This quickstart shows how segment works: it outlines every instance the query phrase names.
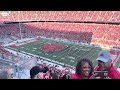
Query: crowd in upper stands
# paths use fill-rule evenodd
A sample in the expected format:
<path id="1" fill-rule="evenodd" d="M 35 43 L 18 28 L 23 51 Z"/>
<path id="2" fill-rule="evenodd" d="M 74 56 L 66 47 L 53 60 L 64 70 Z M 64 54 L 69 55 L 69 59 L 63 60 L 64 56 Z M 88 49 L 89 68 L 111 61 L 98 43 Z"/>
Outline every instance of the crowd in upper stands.
<path id="1" fill-rule="evenodd" d="M 60 21 L 86 21 L 105 22 L 119 22 L 120 19 L 119 18 L 120 12 L 118 11 L 29 11 L 31 12 L 25 11 L 1 11 L 0 14 L 0 23 L 1 21 L 0 28 L 0 36 L 4 36 L 7 34 L 15 36 L 15 37 L 20 39 L 21 37 L 20 31 L 22 34 L 22 36 L 23 38 L 28 37 L 43 36 L 48 37 L 61 38 L 65 38 L 71 40 L 76 40 L 80 42 L 94 43 L 99 44 L 104 44 L 104 45 L 120 47 L 119 38 L 120 40 L 119 33 L 120 33 L 119 26 L 117 25 L 110 25 L 88 24 L 67 23 L 45 22 L 40 22 L 34 23 L 36 22 L 30 23 L 26 23 L 28 24 L 24 25 L 21 23 L 17 24 L 13 24 L 9 25 L 4 24 L 5 22 L 18 21 L 23 21 L 38 20 L 48 21 L 47 20 L 53 21 L 51 20 Z M 88 33 L 83 33 L 83 32 L 87 32 Z M 61 17 L 58 16 L 60 15 Z M 20 30 L 21 28 L 21 32 Z"/>
<path id="2" fill-rule="evenodd" d="M 119 26 L 105 25 L 86 24 L 66 24 L 50 23 L 28 23 L 26 24 L 20 24 L 20 28 L 18 24 L 10 25 L 1 26 L 0 29 L 0 43 L 5 37 L 9 36 L 9 38 L 14 40 L 22 38 L 28 38 L 32 37 L 43 36 L 47 38 L 63 38 L 70 40 L 74 40 L 76 41 L 90 44 L 91 43 L 95 43 L 100 45 L 113 46 L 120 47 L 119 38 L 119 32 L 120 34 Z M 12 37 L 13 35 L 14 37 L 14 38 Z"/>
<path id="3" fill-rule="evenodd" d="M 118 11 L 0 11 L 0 21 L 22 21 L 37 20 L 56 20 L 61 21 L 59 20 L 68 21 L 90 21 L 105 22 L 118 22 L 120 21 L 119 17 L 120 19 L 119 15 L 120 17 L 120 12 Z"/>

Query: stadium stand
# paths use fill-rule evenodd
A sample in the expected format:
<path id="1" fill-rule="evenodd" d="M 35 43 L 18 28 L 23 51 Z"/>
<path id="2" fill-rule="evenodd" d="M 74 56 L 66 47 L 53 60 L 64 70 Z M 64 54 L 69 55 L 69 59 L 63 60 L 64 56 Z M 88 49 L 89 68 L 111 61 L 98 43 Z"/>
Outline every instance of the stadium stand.
<path id="1" fill-rule="evenodd" d="M 19 42 L 19 40 L 30 38 L 34 38 L 34 39 L 39 41 L 43 39 L 39 38 L 36 37 L 42 37 L 56 39 L 62 39 L 63 41 L 67 40 L 71 42 L 78 42 L 78 44 L 84 43 L 91 46 L 98 45 L 101 47 L 117 48 L 115 49 L 119 54 L 120 48 L 120 37 L 119 32 L 120 34 L 120 28 L 119 24 L 120 20 L 120 12 L 118 11 L 0 11 L 0 59 L 3 59 L 15 62 L 15 63 L 20 65 L 20 64 L 24 65 L 25 68 L 30 69 L 33 65 L 33 64 L 28 67 L 28 65 L 30 65 L 30 62 L 26 64 L 23 63 L 28 62 L 25 60 L 29 60 L 29 61 L 34 60 L 34 64 L 36 61 L 36 57 L 27 57 L 23 57 L 19 55 L 16 55 L 5 49 L 6 47 L 9 48 L 16 49 L 18 44 L 18 47 L 20 44 L 20 46 L 30 42 L 29 41 Z M 49 47 L 47 50 L 48 53 L 50 50 L 55 51 L 60 51 L 64 50 L 64 49 L 69 52 L 68 55 L 73 55 L 73 56 L 77 55 L 74 53 L 77 53 L 81 55 L 81 58 L 86 57 L 81 54 L 84 53 L 84 55 L 88 55 L 87 57 L 92 56 L 90 57 L 97 55 L 96 53 L 94 54 L 90 54 L 86 53 L 87 50 L 85 50 L 81 48 L 81 53 L 77 49 L 77 47 L 74 51 L 74 49 L 69 50 L 69 49 L 66 50 L 66 46 L 62 46 L 55 44 L 51 44 L 47 43 L 45 47 Z M 53 72 L 59 72 L 59 78 L 61 78 L 65 73 L 66 75 L 65 71 L 60 70 L 54 66 L 49 66 L 49 63 L 47 67 L 54 68 L 56 71 Z M 120 66 L 120 60 L 119 58 L 114 61 L 113 61 L 117 68 Z M 84 23 L 87 22 L 101 22 L 99 23 L 105 22 L 106 24 L 88 23 Z M 10 43 L 14 43 L 14 42 L 16 43 L 8 46 L 10 47 L 5 46 L 5 45 Z M 85 22 L 83 23 L 74 23 L 77 21 Z M 71 73 L 70 70 L 66 70 L 70 72 L 66 74 L 72 74 Z M 95 52 L 94 48 L 91 52 Z M 44 65 L 40 64 L 39 65 L 43 67 L 43 66 Z M 69 57 L 69 58 L 74 59 L 73 57 Z M 89 49 L 88 51 L 89 53 L 91 51 Z M 19 53 L 23 53 L 21 50 Z M 116 24 L 112 24 L 113 23 L 118 23 Z M 44 49 L 42 48 L 42 50 L 46 50 Z M 71 62 L 69 63 L 73 63 L 75 62 Z M 109 23 L 111 23 L 111 24 L 107 24 Z M 52 22 L 47 22 L 50 21 Z M 76 57 L 79 58 L 80 58 L 80 57 Z M 62 60 L 57 60 L 60 61 Z"/>

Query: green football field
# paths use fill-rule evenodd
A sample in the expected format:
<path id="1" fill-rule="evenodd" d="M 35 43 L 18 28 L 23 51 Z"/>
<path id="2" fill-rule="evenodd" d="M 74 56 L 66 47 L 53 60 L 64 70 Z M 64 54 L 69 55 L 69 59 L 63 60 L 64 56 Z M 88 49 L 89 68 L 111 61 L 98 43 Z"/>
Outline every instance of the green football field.
<path id="1" fill-rule="evenodd" d="M 40 57 L 40 56 L 46 58 L 59 62 L 75 67 L 77 62 L 78 61 L 83 58 L 87 58 L 91 60 L 91 62 L 92 60 L 94 67 L 97 63 L 96 59 L 99 52 L 100 51 L 103 49 L 96 47 L 88 47 L 84 45 L 85 46 L 81 45 L 70 44 L 63 42 L 58 42 L 54 40 L 43 39 L 43 37 L 41 40 L 29 43 L 30 44 L 26 44 L 16 47 L 16 49 L 17 49 L 21 51 L 22 51 L 36 55 Z M 51 52 L 46 53 L 39 49 L 42 45 L 48 44 L 49 43 L 56 44 L 62 46 L 67 46 L 67 48 L 65 48 L 65 49 L 61 51 Z"/>

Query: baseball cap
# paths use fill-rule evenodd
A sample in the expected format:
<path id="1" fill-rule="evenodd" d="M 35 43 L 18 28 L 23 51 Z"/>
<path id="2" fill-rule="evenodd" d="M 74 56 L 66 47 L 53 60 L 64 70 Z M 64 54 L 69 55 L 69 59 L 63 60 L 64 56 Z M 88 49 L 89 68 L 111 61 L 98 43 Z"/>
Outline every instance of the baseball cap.
<path id="1" fill-rule="evenodd" d="M 44 72 L 44 69 L 39 67 L 40 66 L 35 66 L 31 68 L 30 73 L 30 78 L 34 78 L 34 76 L 38 74 L 40 72 Z"/>
<path id="2" fill-rule="evenodd" d="M 109 51 L 105 50 L 99 52 L 97 60 L 104 62 L 108 62 L 111 58 L 111 55 Z"/>

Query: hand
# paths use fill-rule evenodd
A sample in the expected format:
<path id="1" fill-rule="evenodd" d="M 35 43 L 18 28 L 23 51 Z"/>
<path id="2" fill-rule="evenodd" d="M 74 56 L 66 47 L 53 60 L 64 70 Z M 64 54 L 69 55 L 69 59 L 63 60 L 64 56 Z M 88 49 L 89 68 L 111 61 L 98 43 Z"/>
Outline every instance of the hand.
<path id="1" fill-rule="evenodd" d="M 94 73 L 90 78 L 91 79 L 101 79 L 101 78 L 98 73 Z"/>
<path id="2" fill-rule="evenodd" d="M 95 77 L 95 79 L 101 79 L 101 77 Z"/>
<path id="3" fill-rule="evenodd" d="M 93 74 L 90 78 L 91 79 L 101 79 L 101 77 L 99 76 L 95 77 Z"/>
<path id="4" fill-rule="evenodd" d="M 107 79 L 111 79 L 113 78 L 107 77 L 104 78 Z"/>

